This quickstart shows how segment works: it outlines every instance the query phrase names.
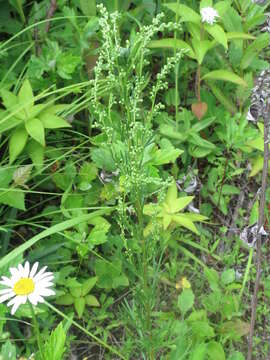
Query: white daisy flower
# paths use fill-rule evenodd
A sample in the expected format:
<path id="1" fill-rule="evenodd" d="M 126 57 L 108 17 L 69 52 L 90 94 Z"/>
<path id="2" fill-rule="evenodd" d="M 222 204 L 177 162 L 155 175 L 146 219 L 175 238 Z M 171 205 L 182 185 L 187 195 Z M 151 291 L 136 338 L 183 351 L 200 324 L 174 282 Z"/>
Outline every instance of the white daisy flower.
<path id="1" fill-rule="evenodd" d="M 214 8 L 210 7 L 205 7 L 200 10 L 202 21 L 203 22 L 205 22 L 211 25 L 212 25 L 216 22 L 216 18 L 219 17 L 220 17 L 218 13 Z"/>
<path id="2" fill-rule="evenodd" d="M 21 304 L 25 304 L 28 299 L 33 305 L 37 305 L 38 302 L 42 303 L 44 301 L 43 297 L 48 296 L 55 295 L 55 292 L 48 288 L 54 285 L 52 281 L 54 277 L 53 272 L 45 272 L 48 266 L 44 266 L 41 270 L 37 272 L 38 267 L 39 263 L 37 261 L 30 270 L 30 265 L 28 261 L 26 261 L 23 267 L 20 263 L 17 268 L 10 268 L 11 277 L 2 276 L 0 283 L 8 288 L 0 290 L 0 304 L 8 300 L 7 306 L 13 306 L 11 312 L 12 316 L 16 312 L 18 308 Z"/>

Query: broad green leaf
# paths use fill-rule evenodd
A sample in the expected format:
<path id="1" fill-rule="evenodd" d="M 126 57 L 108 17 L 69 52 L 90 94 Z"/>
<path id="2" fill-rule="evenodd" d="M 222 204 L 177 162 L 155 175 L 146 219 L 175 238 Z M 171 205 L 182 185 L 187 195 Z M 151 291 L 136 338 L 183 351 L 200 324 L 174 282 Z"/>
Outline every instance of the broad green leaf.
<path id="1" fill-rule="evenodd" d="M 249 141 L 247 145 L 250 146 L 255 149 L 259 150 L 263 152 L 264 150 L 264 142 L 263 137 L 259 137 L 254 140 L 250 141 Z"/>
<path id="2" fill-rule="evenodd" d="M 208 73 L 202 77 L 202 80 L 209 80 L 207 79 L 214 80 L 219 80 L 228 81 L 239 85 L 246 86 L 247 86 L 247 84 L 242 78 L 235 74 L 227 70 L 216 70 Z"/>
<path id="3" fill-rule="evenodd" d="M 96 0 L 80 0 L 80 6 L 82 13 L 86 16 L 95 16 L 96 14 Z"/>
<path id="4" fill-rule="evenodd" d="M 35 140 L 43 146 L 45 146 L 45 135 L 44 128 L 42 123 L 39 119 L 35 118 L 33 118 L 28 120 L 27 120 L 25 124 L 25 127 L 29 135 Z"/>
<path id="5" fill-rule="evenodd" d="M 13 111 L 18 104 L 18 99 L 16 95 L 9 91 L 4 89 L 2 89 L 0 95 L 1 93 L 2 101 L 3 99 L 3 104 L 7 110 L 8 109 L 9 111 Z"/>
<path id="6" fill-rule="evenodd" d="M 16 346 L 11 343 L 10 340 L 6 340 L 3 344 L 1 348 L 0 359 L 7 360 L 16 360 Z"/>
<path id="7" fill-rule="evenodd" d="M 167 194 L 165 200 L 165 202 L 169 207 L 173 205 L 174 202 L 177 198 L 177 187 L 175 181 L 170 185 L 170 187 L 168 189 Z"/>
<path id="8" fill-rule="evenodd" d="M 204 139 L 196 133 L 192 132 L 189 135 L 189 142 L 195 145 L 203 147 L 210 150 L 215 150 L 216 148 L 216 146 L 212 143 L 207 140 Z"/>
<path id="9" fill-rule="evenodd" d="M 160 133 L 163 135 L 176 140 L 185 141 L 187 137 L 183 134 L 179 132 L 177 132 L 175 128 L 172 126 L 164 124 L 161 124 L 160 128 L 159 129 Z"/>
<path id="10" fill-rule="evenodd" d="M 183 214 L 177 214 L 179 215 L 174 215 L 172 216 L 172 220 L 177 224 L 182 226 L 188 229 L 198 235 L 199 235 L 199 233 L 192 220 L 191 220 Z"/>
<path id="11" fill-rule="evenodd" d="M 206 358 L 207 350 L 207 345 L 205 343 L 201 343 L 201 344 L 196 345 L 194 349 L 192 351 L 190 355 L 189 360 L 204 360 Z"/>
<path id="12" fill-rule="evenodd" d="M 187 6 L 182 4 L 174 3 L 163 4 L 165 6 L 180 16 L 182 22 L 193 22 L 199 24 L 200 24 L 201 19 L 200 15 L 195 12 L 194 10 Z"/>
<path id="13" fill-rule="evenodd" d="M 180 211 L 186 207 L 194 198 L 194 196 L 186 196 L 184 197 L 178 198 L 171 203 L 169 207 L 170 207 L 170 209 L 171 213 L 176 213 Z"/>
<path id="14" fill-rule="evenodd" d="M 73 304 L 74 303 L 74 299 L 72 295 L 70 294 L 67 294 L 63 295 L 57 298 L 55 301 L 56 304 L 61 305 L 68 306 Z"/>
<path id="15" fill-rule="evenodd" d="M 85 295 L 85 300 L 87 305 L 93 307 L 99 307 L 100 305 L 100 304 L 96 297 L 92 295 L 87 295 L 86 297 Z"/>
<path id="16" fill-rule="evenodd" d="M 212 0 L 201 0 L 200 3 L 200 10 L 206 7 L 212 7 L 213 5 L 213 4 Z"/>
<path id="17" fill-rule="evenodd" d="M 38 115 L 42 112 L 44 112 L 44 109 L 49 105 L 45 104 L 36 104 L 38 105 L 34 105 L 30 110 L 28 114 L 28 117 L 30 118 L 39 117 L 36 115 Z"/>
<path id="18" fill-rule="evenodd" d="M 56 115 L 47 113 L 43 113 L 45 114 L 40 114 L 39 119 L 42 123 L 44 127 L 44 128 L 53 129 L 60 128 L 71 127 L 71 126 L 67 121 Z"/>
<path id="19" fill-rule="evenodd" d="M 27 141 L 28 135 L 24 127 L 17 127 L 13 132 L 11 135 L 9 142 L 9 163 L 12 164 L 16 159 L 20 153 L 21 153 L 25 146 Z"/>
<path id="20" fill-rule="evenodd" d="M 161 206 L 160 206 L 156 204 L 150 203 L 151 204 L 146 204 L 143 209 L 143 212 L 145 215 L 152 216 L 157 214 L 162 210 Z"/>
<path id="21" fill-rule="evenodd" d="M 245 360 L 244 355 L 240 352 L 236 351 L 227 359 L 230 360 Z"/>
<path id="22" fill-rule="evenodd" d="M 77 298 L 75 298 L 74 301 L 74 306 L 76 311 L 78 315 L 79 320 L 82 316 L 85 308 L 86 302 L 85 303 L 85 298 L 81 297 Z"/>
<path id="23" fill-rule="evenodd" d="M 44 147 L 38 143 L 38 142 L 33 139 L 31 139 L 28 143 L 26 147 L 26 150 L 32 161 L 34 165 L 38 170 L 42 169 L 44 157 Z"/>
<path id="24" fill-rule="evenodd" d="M 190 289 L 184 289 L 180 295 L 178 297 L 178 306 L 183 316 L 193 307 L 195 297 L 192 290 Z"/>
<path id="25" fill-rule="evenodd" d="M 249 177 L 252 177 L 258 174 L 263 168 L 264 158 L 262 156 L 258 156 L 253 162 L 252 160 L 252 167 L 251 171 L 249 175 Z M 268 163 L 268 167 L 270 164 L 270 160 Z M 269 168 L 270 170 L 270 167 Z"/>
<path id="26" fill-rule="evenodd" d="M 97 281 L 98 278 L 97 277 L 93 277 L 91 278 L 90 278 L 83 283 L 81 291 L 82 296 L 84 296 L 88 294 L 95 285 Z"/>
<path id="27" fill-rule="evenodd" d="M 0 134 L 4 132 L 12 129 L 18 126 L 22 123 L 22 119 L 12 116 L 11 116 L 6 112 L 8 111 L 2 112 L 0 108 Z"/>
<path id="28" fill-rule="evenodd" d="M 164 230 L 166 230 L 169 226 L 172 220 L 172 216 L 165 213 L 162 218 L 162 221 Z"/>
<path id="29" fill-rule="evenodd" d="M 219 101 L 231 114 L 235 114 L 237 112 L 237 108 L 236 106 L 229 97 L 225 95 L 223 91 L 222 91 L 215 85 L 213 81 L 207 81 L 208 85 L 215 96 Z"/>
<path id="30" fill-rule="evenodd" d="M 270 34 L 267 32 L 260 35 L 245 49 L 243 57 L 240 64 L 241 69 L 246 69 L 251 63 L 257 54 L 258 54 L 265 48 L 269 45 L 270 39 Z"/>
<path id="31" fill-rule="evenodd" d="M 254 40 L 257 38 L 252 35 L 246 33 L 238 32 L 230 32 L 226 33 L 226 34 L 228 41 L 233 40 L 243 39 L 244 40 Z"/>
<path id="32" fill-rule="evenodd" d="M 227 285 L 235 281 L 235 270 L 233 269 L 228 269 L 224 271 L 223 271 L 221 275 L 221 280 L 224 285 Z"/>
<path id="33" fill-rule="evenodd" d="M 31 85 L 28 79 L 26 79 L 23 83 L 18 94 L 18 98 L 20 105 L 23 105 L 25 110 L 28 112 L 30 112 L 32 107 L 34 106 L 34 98 Z"/>
<path id="34" fill-rule="evenodd" d="M 195 57 L 194 51 L 190 45 L 184 41 L 179 39 L 169 38 L 163 38 L 163 39 L 151 41 L 148 45 L 151 48 L 167 48 L 181 50 L 187 50 L 186 55 L 194 59 Z"/>
<path id="35" fill-rule="evenodd" d="M 228 336 L 233 339 L 237 338 L 237 339 L 248 334 L 250 329 L 250 324 L 239 319 L 233 319 L 235 320 L 228 321 L 223 323 L 220 327 L 219 332 L 224 336 Z"/>
<path id="36" fill-rule="evenodd" d="M 22 190 L 15 188 L 17 189 L 14 189 L 0 190 L 0 203 L 22 210 L 25 210 L 25 194 Z"/>
<path id="37" fill-rule="evenodd" d="M 208 40 L 204 40 L 202 41 L 195 38 L 192 39 L 192 43 L 196 56 L 196 58 L 199 64 L 203 64 L 202 63 L 207 52 L 213 47 L 213 43 L 212 42 Z"/>
<path id="38" fill-rule="evenodd" d="M 225 33 L 221 26 L 216 24 L 211 25 L 205 24 L 204 27 L 207 32 L 219 43 L 227 50 L 228 49 L 227 38 Z"/>
<path id="39" fill-rule="evenodd" d="M 157 150 L 152 161 L 153 165 L 159 166 L 160 165 L 176 162 L 174 161 L 185 151 L 178 149 L 176 149 L 172 147 L 173 148 L 167 149 L 161 149 Z"/>
<path id="40" fill-rule="evenodd" d="M 225 355 L 223 348 L 221 344 L 215 341 L 210 341 L 207 346 L 207 351 L 209 358 L 209 359 L 214 360 L 226 360 Z"/>
<path id="41" fill-rule="evenodd" d="M 207 321 L 195 321 L 191 323 L 191 325 L 192 333 L 195 338 L 201 342 L 201 340 L 207 338 L 211 338 L 215 336 L 215 334 L 214 330 L 209 324 Z"/>

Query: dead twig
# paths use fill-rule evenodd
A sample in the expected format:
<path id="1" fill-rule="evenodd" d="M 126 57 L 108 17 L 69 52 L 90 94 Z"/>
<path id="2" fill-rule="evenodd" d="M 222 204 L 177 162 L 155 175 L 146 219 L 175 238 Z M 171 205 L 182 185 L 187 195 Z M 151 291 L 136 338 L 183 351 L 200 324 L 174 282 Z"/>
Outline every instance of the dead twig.
<path id="1" fill-rule="evenodd" d="M 50 22 L 49 20 L 52 18 L 57 8 L 57 0 L 51 0 L 50 7 L 47 13 L 46 18 L 49 21 L 47 22 L 45 28 L 45 32 L 48 33 L 50 26 Z"/>

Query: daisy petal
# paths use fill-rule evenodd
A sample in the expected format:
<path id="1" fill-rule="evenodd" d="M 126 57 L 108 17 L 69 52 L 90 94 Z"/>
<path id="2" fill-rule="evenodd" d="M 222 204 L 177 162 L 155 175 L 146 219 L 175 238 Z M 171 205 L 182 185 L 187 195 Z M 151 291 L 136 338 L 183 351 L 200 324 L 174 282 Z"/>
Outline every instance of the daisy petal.
<path id="1" fill-rule="evenodd" d="M 40 295 L 43 296 L 50 296 L 55 295 L 55 291 L 52 291 L 54 290 L 43 288 L 45 289 L 40 289 L 39 292 Z"/>
<path id="2" fill-rule="evenodd" d="M 47 278 L 48 277 L 53 276 L 53 273 L 51 272 L 47 272 L 43 274 L 38 273 L 33 279 L 35 282 L 40 281 L 43 279 Z"/>
<path id="3" fill-rule="evenodd" d="M 2 281 L 0 281 L 0 284 L 7 286 L 8 286 L 12 287 L 13 285 L 10 279 L 5 276 L 2 276 Z"/>
<path id="4" fill-rule="evenodd" d="M 23 276 L 24 278 L 28 278 L 30 270 L 30 265 L 28 261 L 26 261 L 24 267 Z"/>
<path id="5" fill-rule="evenodd" d="M 7 288 L 5 289 L 1 289 L 0 291 L 0 295 L 6 294 L 7 293 L 12 292 L 12 289 L 11 288 Z"/>
<path id="6" fill-rule="evenodd" d="M 38 268 L 39 263 L 37 262 L 35 262 L 31 270 L 29 277 L 32 278 L 34 277 Z"/>
<path id="7" fill-rule="evenodd" d="M 10 292 L 5 294 L 1 296 L 0 297 L 0 303 L 2 303 L 14 296 L 15 296 L 14 292 L 12 291 Z"/>

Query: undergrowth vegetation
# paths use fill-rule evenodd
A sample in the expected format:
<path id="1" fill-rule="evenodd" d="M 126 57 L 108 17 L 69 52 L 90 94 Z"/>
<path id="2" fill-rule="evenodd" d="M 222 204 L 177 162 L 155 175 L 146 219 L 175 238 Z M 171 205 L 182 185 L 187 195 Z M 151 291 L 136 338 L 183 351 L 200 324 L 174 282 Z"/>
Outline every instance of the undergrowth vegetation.
<path id="1" fill-rule="evenodd" d="M 40 1 L 0 0 L 0 275 L 0 360 L 28 359 L 43 360 L 79 359 L 220 360 L 270 359 L 270 279 L 267 235 L 269 230 L 269 191 L 263 192 L 262 175 L 268 161 L 264 133 L 268 113 L 260 109 L 269 95 L 269 20 L 267 12 L 269 2 L 245 0 L 122 0 L 44 0 Z M 255 329 L 250 318 L 256 316 Z"/>

